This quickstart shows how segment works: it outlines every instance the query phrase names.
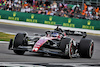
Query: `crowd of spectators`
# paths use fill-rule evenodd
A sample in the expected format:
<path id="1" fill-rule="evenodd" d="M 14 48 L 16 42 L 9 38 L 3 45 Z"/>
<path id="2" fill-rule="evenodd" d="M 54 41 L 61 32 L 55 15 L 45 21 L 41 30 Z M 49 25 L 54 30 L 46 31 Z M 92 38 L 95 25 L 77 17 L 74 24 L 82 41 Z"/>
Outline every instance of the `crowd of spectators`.
<path id="1" fill-rule="evenodd" d="M 50 1 L 46 0 L 45 2 L 41 0 L 39 1 L 32 0 L 28 0 L 23 2 L 22 0 L 0 0 L 0 9 L 10 11 L 27 12 L 25 13 L 34 13 L 46 15 L 58 16 L 65 17 L 75 18 L 84 19 L 96 20 L 100 20 L 100 12 L 99 7 L 92 7 L 91 5 L 87 6 L 84 2 L 84 10 L 81 10 L 79 6 L 77 6 L 77 5 L 72 8 L 71 8 L 67 6 L 69 4 L 56 3 L 56 2 L 55 0 L 52 4 Z"/>

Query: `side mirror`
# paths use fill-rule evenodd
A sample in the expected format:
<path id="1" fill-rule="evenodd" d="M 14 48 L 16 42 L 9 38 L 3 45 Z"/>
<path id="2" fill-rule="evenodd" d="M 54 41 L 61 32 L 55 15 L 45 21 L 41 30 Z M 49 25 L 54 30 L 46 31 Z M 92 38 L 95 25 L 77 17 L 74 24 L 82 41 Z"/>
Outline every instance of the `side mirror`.
<path id="1" fill-rule="evenodd" d="M 59 32 L 59 34 L 62 34 L 62 32 Z"/>
<path id="2" fill-rule="evenodd" d="M 51 31 L 47 31 L 44 33 L 49 34 L 47 33 Z"/>
<path id="3" fill-rule="evenodd" d="M 86 38 L 87 35 L 86 32 L 83 32 L 83 38 Z"/>
<path id="4" fill-rule="evenodd" d="M 39 36 L 39 34 L 38 33 L 34 33 L 35 36 Z"/>
<path id="5" fill-rule="evenodd" d="M 42 37 L 46 35 L 43 34 L 39 36 L 41 36 Z"/>

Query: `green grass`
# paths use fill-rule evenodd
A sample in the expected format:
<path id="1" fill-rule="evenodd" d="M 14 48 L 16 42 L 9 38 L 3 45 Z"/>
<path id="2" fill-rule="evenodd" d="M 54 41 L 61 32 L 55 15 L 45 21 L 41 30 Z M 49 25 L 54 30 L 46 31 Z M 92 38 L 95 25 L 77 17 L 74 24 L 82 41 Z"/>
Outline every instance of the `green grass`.
<path id="1" fill-rule="evenodd" d="M 8 34 L 6 33 L 0 32 L 0 41 L 10 41 L 10 39 L 13 39 L 15 35 Z"/>

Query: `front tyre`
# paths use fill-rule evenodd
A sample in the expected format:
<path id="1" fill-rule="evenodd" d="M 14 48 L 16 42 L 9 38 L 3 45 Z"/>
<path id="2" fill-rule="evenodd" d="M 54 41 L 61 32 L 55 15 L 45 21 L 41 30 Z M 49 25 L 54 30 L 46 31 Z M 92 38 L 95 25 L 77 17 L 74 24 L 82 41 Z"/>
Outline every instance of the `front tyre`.
<path id="1" fill-rule="evenodd" d="M 94 44 L 93 40 L 89 39 L 86 39 L 84 38 L 80 41 L 79 50 L 80 57 L 87 58 L 91 58 L 93 54 L 94 48 Z"/>
<path id="2" fill-rule="evenodd" d="M 60 49 L 63 51 L 61 52 L 65 52 L 64 53 L 63 57 L 66 58 L 70 58 L 68 59 L 72 58 L 72 56 L 74 53 L 74 48 L 73 43 L 71 39 L 72 38 L 65 38 L 61 40 Z"/>
<path id="3" fill-rule="evenodd" d="M 13 50 L 14 52 L 15 53 L 19 55 L 23 55 L 25 52 L 26 51 L 18 50 Z"/>
<path id="4" fill-rule="evenodd" d="M 13 43 L 13 39 L 10 39 L 10 40 L 8 48 L 10 50 L 12 47 Z"/>
<path id="5" fill-rule="evenodd" d="M 23 46 L 25 44 L 23 42 L 25 38 L 26 34 L 24 33 L 18 33 L 15 37 L 14 42 L 14 46 L 13 44 L 14 51 L 13 49 L 14 53 L 15 53 L 19 55 L 23 55 L 25 52 L 25 50 L 17 50 L 19 46 Z"/>

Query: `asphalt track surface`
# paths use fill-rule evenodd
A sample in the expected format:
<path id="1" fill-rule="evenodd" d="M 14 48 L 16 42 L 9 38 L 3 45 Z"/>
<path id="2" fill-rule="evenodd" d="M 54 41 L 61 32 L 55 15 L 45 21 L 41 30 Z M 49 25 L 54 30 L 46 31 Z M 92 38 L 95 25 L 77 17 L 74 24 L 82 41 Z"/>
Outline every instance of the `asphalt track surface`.
<path id="1" fill-rule="evenodd" d="M 95 44 L 94 49 L 94 53 L 92 58 L 91 59 L 85 58 L 79 58 L 65 59 L 58 56 L 52 56 L 46 55 L 42 56 L 39 54 L 27 52 L 23 55 L 16 55 L 12 50 L 8 50 L 8 43 L 0 43 L 0 62 L 25 62 L 40 63 L 100 63 L 100 36 L 96 36 L 88 35 L 87 38 L 89 38 L 93 39 Z M 24 31 L 28 32 L 29 35 L 33 35 L 33 33 L 41 33 L 41 34 L 45 32 L 47 29 L 32 28 L 28 27 L 24 27 L 12 25 L 2 24 L 0 24 L 0 31 L 5 32 L 17 33 L 20 32 L 26 32 Z M 81 38 L 78 36 L 73 38 L 77 39 L 75 40 L 77 41 Z"/>

